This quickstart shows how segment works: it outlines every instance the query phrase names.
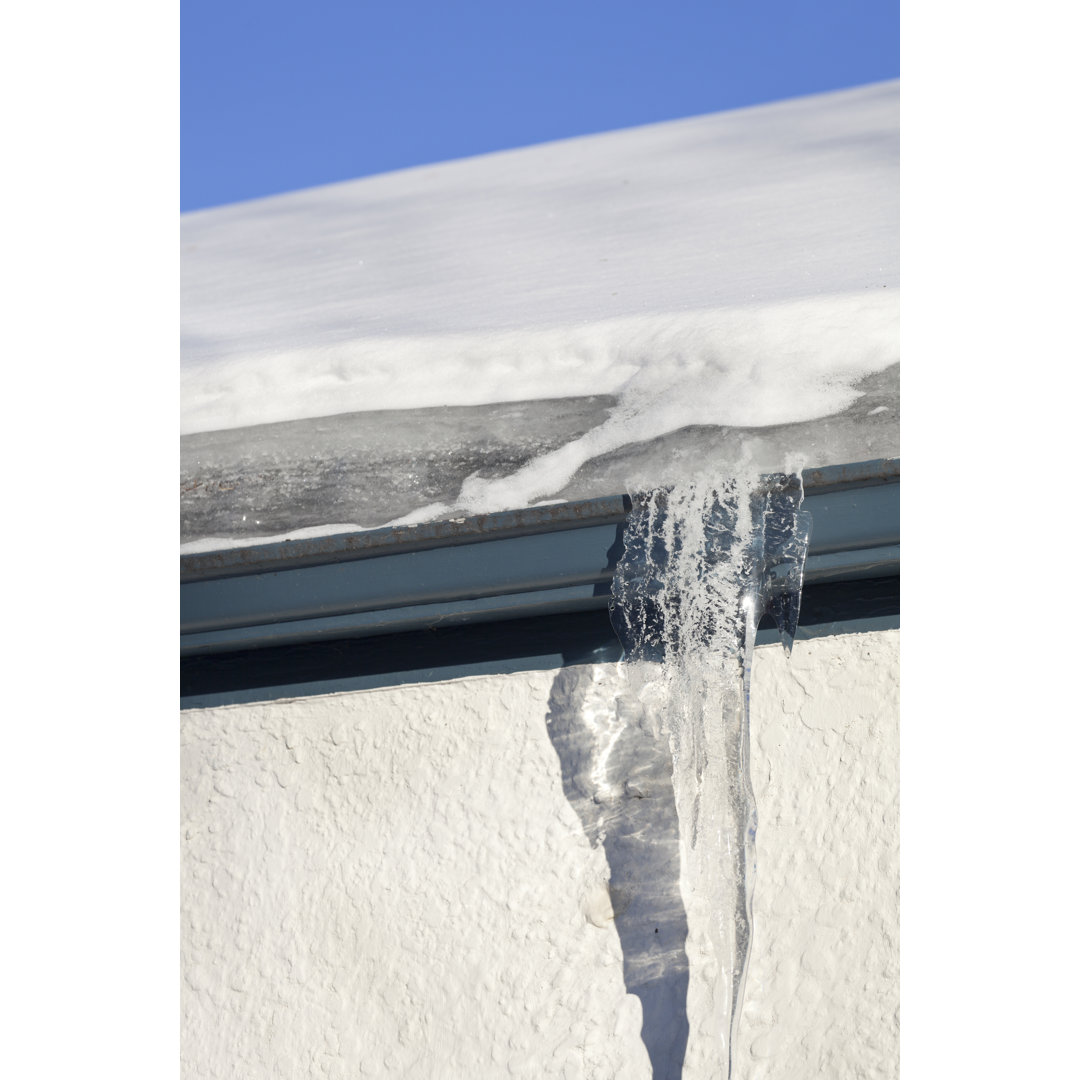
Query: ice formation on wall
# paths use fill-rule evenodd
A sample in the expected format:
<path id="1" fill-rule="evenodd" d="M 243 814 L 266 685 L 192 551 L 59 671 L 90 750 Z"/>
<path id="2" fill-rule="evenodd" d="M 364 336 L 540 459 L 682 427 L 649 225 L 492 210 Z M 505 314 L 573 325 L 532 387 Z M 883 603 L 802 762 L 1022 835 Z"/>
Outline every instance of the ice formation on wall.
<path id="1" fill-rule="evenodd" d="M 752 935 L 751 905 L 754 885 L 756 813 L 748 763 L 750 664 L 758 621 L 766 612 L 773 616 L 790 653 L 800 605 L 803 567 L 812 523 L 803 509 L 801 477 L 776 475 L 762 481 L 732 480 L 719 484 L 701 478 L 637 497 L 624 536 L 625 551 L 612 586 L 611 616 L 630 662 L 629 693 L 669 732 L 673 761 L 673 780 L 680 827 L 684 897 L 689 922 L 690 994 L 706 999 L 692 1011 L 710 1018 L 711 1030 L 692 1031 L 688 1055 L 723 1063 L 725 1079 L 732 1075 L 736 1033 Z"/>

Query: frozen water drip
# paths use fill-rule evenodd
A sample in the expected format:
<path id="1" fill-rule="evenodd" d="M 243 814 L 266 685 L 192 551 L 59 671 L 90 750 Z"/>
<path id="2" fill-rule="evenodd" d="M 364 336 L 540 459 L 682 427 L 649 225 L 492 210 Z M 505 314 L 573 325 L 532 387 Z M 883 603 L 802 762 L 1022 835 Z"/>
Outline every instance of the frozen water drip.
<path id="1" fill-rule="evenodd" d="M 763 478 L 708 481 L 700 478 L 636 496 L 624 532 L 624 552 L 615 573 L 609 610 L 631 672 L 627 689 L 669 735 L 673 761 L 673 781 L 679 820 L 682 888 L 691 932 L 686 945 L 691 964 L 689 1013 L 710 1018 L 703 1029 L 691 1032 L 686 1064 L 692 1072 L 714 1076 L 719 1062 L 726 1080 L 732 1076 L 736 1034 L 752 937 L 756 811 L 749 770 L 749 702 L 751 661 L 758 625 L 766 613 L 775 620 L 786 652 L 790 655 L 798 620 L 811 517 L 804 509 L 801 476 L 777 474 Z"/>

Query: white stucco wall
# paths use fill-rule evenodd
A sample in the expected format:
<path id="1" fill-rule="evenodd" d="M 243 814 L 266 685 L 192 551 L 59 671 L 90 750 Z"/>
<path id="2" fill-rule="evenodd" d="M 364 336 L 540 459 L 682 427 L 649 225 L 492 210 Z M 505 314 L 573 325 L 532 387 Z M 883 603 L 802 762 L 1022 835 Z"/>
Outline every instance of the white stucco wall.
<path id="1" fill-rule="evenodd" d="M 670 1035 L 670 983 L 650 998 L 627 993 L 627 980 L 678 955 L 678 911 L 641 912 L 679 893 L 656 888 L 664 850 L 635 884 L 635 860 L 645 821 L 663 840 L 666 770 L 644 764 L 626 799 L 624 837 L 598 836 L 590 824 L 591 797 L 574 776 L 574 717 L 566 704 L 583 682 L 604 681 L 603 667 L 467 679 L 273 703 L 189 711 L 182 716 L 182 1051 L 185 1077 L 548 1077 L 643 1078 L 652 1075 L 641 1026 L 645 1014 L 654 1048 Z M 777 645 L 756 651 L 753 674 L 753 779 L 759 810 L 755 936 L 740 1034 L 737 1075 L 754 1080 L 803 1080 L 810 1076 L 880 1080 L 898 1075 L 898 631 L 800 641 L 789 664 Z M 714 1075 L 693 1054 L 696 1016 L 690 1015 L 685 1077 Z"/>

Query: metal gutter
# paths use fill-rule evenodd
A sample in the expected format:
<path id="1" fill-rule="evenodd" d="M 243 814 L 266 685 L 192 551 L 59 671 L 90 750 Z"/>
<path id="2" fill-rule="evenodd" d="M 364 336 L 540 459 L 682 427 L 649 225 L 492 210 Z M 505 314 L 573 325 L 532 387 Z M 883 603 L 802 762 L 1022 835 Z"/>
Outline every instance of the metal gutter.
<path id="1" fill-rule="evenodd" d="M 181 655 L 194 655 L 580 611 L 605 607 L 612 573 L 621 551 L 621 527 L 631 503 L 622 495 L 484 516 L 194 554 L 181 558 Z M 899 461 L 894 459 L 805 471 L 806 507 L 813 514 L 814 527 L 806 569 L 807 583 L 893 576 L 899 573 Z"/>
<path id="2" fill-rule="evenodd" d="M 454 679 L 467 676 L 550 670 L 577 664 L 617 661 L 623 652 L 605 608 L 587 611 L 497 622 L 478 622 L 397 633 L 203 654 L 180 659 L 181 708 L 200 708 Z M 867 581 L 812 584 L 804 590 L 797 640 L 899 628 L 899 580 L 896 576 Z M 757 645 L 779 644 L 779 633 L 767 620 L 758 628 Z"/>
<path id="3" fill-rule="evenodd" d="M 321 537 L 233 548 L 181 557 L 181 583 L 260 573 L 376 557 L 391 553 L 411 552 L 472 543 L 496 538 L 505 539 L 607 524 L 621 524 L 630 509 L 629 495 L 613 496 L 491 514 L 412 525 L 353 531 Z"/>

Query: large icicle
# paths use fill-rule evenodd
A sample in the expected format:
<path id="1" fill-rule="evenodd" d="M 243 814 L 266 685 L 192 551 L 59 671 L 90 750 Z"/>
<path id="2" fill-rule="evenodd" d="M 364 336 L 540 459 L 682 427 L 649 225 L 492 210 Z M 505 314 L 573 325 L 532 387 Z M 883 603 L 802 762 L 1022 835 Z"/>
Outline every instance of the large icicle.
<path id="1" fill-rule="evenodd" d="M 749 771 L 749 674 L 757 626 L 765 612 L 776 620 L 786 650 L 790 652 L 799 613 L 803 568 L 810 531 L 809 513 L 803 510 L 801 477 L 776 475 L 760 481 L 732 480 L 719 484 L 698 480 L 636 497 L 624 534 L 625 554 L 618 565 L 612 587 L 611 617 L 636 676 L 629 681 L 644 706 L 659 713 L 671 741 L 682 853 L 682 881 L 690 929 L 691 1013 L 709 1017 L 705 1029 L 691 1032 L 686 1065 L 695 1074 L 714 1075 L 719 1061 L 726 1079 L 732 1075 L 736 1033 L 752 934 L 751 905 L 754 885 L 756 812 Z M 693 1007 L 695 995 L 704 998 L 704 1008 Z"/>

